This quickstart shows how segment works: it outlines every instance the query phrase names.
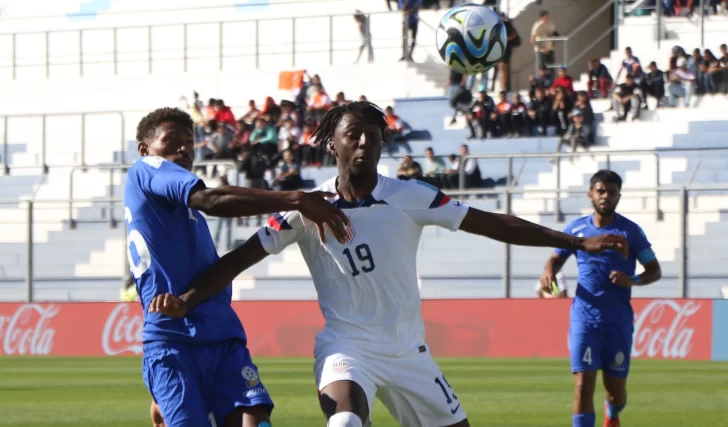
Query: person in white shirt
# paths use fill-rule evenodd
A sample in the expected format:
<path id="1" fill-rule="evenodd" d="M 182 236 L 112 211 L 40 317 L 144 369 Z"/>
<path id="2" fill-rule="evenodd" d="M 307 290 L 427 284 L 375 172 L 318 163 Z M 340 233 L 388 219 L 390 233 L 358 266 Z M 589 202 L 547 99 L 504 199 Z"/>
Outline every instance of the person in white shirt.
<path id="1" fill-rule="evenodd" d="M 423 227 L 433 225 L 454 231 L 459 230 L 518 245 L 572 248 L 599 253 L 608 249 L 627 250 L 624 236 L 603 235 L 585 239 L 555 231 L 512 216 L 484 212 L 454 201 L 431 185 L 415 180 L 402 181 L 379 175 L 377 170 L 387 126 L 382 110 L 367 102 L 354 102 L 327 112 L 314 136 L 337 159 L 338 175 L 319 187 L 321 194 L 335 194 L 329 201 L 349 216 L 348 241 L 342 243 L 298 213 L 288 212 L 273 215 L 265 227 L 194 280 L 186 293 L 178 297 L 167 294 L 158 297 L 149 310 L 182 317 L 187 310 L 222 290 L 241 272 L 271 254 L 277 254 L 290 245 L 297 244 L 310 270 L 326 325 L 316 338 L 314 368 L 320 403 L 329 427 L 360 427 L 371 424 L 369 414 L 377 396 L 400 425 L 407 427 L 469 427 L 467 417 L 456 394 L 432 357 L 426 342 L 416 270 L 416 256 Z"/>
<path id="2" fill-rule="evenodd" d="M 684 98 L 684 106 L 689 107 L 690 105 L 691 97 L 694 92 L 696 78 L 694 74 L 688 70 L 687 61 L 684 57 L 677 60 L 677 68 L 670 73 L 670 83 L 668 87 L 668 94 L 669 102 L 672 107 L 677 107 L 679 98 Z"/>

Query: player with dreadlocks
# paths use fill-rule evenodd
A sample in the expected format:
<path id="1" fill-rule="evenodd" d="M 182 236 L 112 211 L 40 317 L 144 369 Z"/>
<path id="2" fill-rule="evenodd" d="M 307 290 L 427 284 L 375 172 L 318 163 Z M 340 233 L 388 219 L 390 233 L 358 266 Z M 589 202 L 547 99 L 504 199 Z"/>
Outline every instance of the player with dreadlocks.
<path id="1" fill-rule="evenodd" d="M 557 247 L 599 252 L 609 249 L 626 251 L 626 239 L 621 236 L 602 235 L 586 239 L 568 235 L 510 216 L 484 212 L 454 201 L 434 187 L 416 180 L 402 181 L 377 174 L 386 126 L 383 113 L 376 105 L 365 102 L 355 102 L 327 112 L 315 134 L 317 140 L 328 148 L 337 160 L 338 176 L 319 186 L 319 191 L 336 193 L 329 201 L 350 217 L 349 240 L 343 243 L 331 239 L 321 242 L 312 224 L 297 212 L 286 212 L 272 216 L 267 225 L 242 246 L 223 257 L 219 263 L 195 279 L 188 292 L 152 309 L 177 317 L 219 291 L 225 283 L 270 254 L 277 254 L 290 245 L 297 243 L 310 270 L 326 325 L 316 338 L 314 367 L 321 406 L 331 427 L 359 427 L 370 424 L 369 413 L 377 396 L 402 426 L 470 426 L 456 395 L 430 354 L 425 338 L 416 267 L 418 243 L 424 226 L 435 225 L 454 231 L 461 230 L 517 245 Z"/>

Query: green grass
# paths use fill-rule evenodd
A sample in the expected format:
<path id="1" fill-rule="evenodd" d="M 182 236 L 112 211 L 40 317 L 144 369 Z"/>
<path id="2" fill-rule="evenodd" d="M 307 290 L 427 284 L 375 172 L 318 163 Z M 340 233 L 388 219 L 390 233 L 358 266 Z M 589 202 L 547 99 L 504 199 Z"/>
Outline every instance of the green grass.
<path id="1" fill-rule="evenodd" d="M 72 426 L 150 426 L 148 411 L 150 399 L 140 376 L 140 358 L 0 358 L 0 426 L 49 427 Z M 458 395 L 473 426 L 561 426 L 570 426 L 570 409 L 572 393 L 572 382 L 567 360 L 441 359 L 441 366 Z M 653 427 L 711 427 L 728 426 L 728 364 L 706 362 L 638 361 L 633 362 L 629 386 L 629 405 L 622 417 L 624 426 Z M 277 403 L 272 422 L 277 426 L 318 427 L 325 425 L 318 407 L 312 372 L 312 361 L 305 359 L 257 359 L 262 378 Z M 376 403 L 373 415 L 375 426 L 396 426 L 380 403 Z M 597 391 L 598 425 L 601 425 L 603 392 Z"/>

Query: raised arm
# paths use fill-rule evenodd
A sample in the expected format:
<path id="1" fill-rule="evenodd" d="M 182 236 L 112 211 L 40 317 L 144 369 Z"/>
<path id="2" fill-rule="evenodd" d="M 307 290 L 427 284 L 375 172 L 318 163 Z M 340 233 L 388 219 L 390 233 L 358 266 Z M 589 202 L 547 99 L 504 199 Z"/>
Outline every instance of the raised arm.
<path id="1" fill-rule="evenodd" d="M 579 250 L 596 253 L 611 249 L 619 251 L 626 257 L 628 253 L 628 244 L 626 239 L 622 236 L 606 234 L 589 238 L 577 237 L 547 228 L 513 216 L 486 212 L 470 207 L 462 222 L 459 229 L 466 232 L 476 234 L 506 243 L 523 246 L 544 247 L 550 247 L 571 250 Z"/>

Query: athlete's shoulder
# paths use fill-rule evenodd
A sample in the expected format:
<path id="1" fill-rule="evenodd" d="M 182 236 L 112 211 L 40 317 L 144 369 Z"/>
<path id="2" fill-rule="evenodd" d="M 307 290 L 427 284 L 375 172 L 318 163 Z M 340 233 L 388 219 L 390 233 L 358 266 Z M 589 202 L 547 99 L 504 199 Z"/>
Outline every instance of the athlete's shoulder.
<path id="1" fill-rule="evenodd" d="M 442 204 L 447 203 L 450 199 L 436 187 L 426 182 L 414 179 L 407 180 L 403 180 L 380 176 L 381 183 L 380 194 L 380 198 L 388 204 L 404 208 L 421 208 L 436 207 Z"/>
<path id="2" fill-rule="evenodd" d="M 635 222 L 624 216 L 619 214 L 616 214 L 620 224 L 620 228 L 624 229 L 628 234 L 628 236 L 630 232 L 636 232 L 645 237 L 645 233 L 641 226 Z"/>
<path id="3" fill-rule="evenodd" d="M 567 225 L 564 230 L 568 234 L 576 235 L 578 233 L 590 227 L 590 221 L 591 215 L 587 215 L 582 217 L 581 217 L 574 220 Z"/>
<path id="4" fill-rule="evenodd" d="M 336 185 L 337 177 L 332 177 L 317 187 L 312 190 L 313 191 L 318 191 L 335 193 L 337 192 Z"/>

